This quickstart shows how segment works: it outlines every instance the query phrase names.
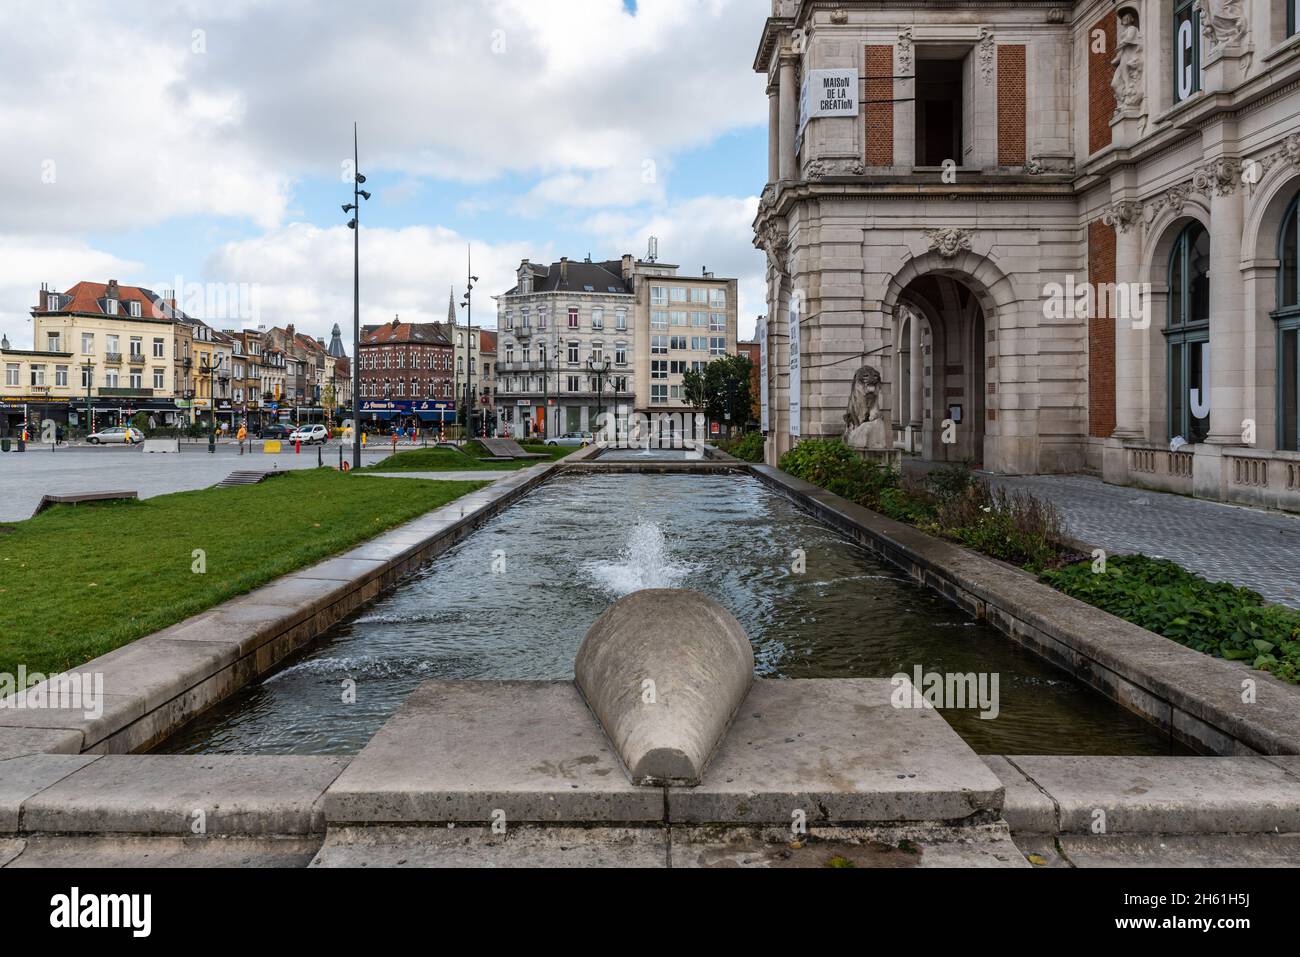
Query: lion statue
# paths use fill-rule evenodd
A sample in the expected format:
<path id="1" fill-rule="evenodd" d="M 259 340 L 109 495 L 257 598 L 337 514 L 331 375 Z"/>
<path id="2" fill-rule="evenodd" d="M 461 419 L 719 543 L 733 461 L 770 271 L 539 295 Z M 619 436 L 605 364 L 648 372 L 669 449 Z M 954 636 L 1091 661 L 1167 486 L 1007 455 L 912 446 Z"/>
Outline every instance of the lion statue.
<path id="1" fill-rule="evenodd" d="M 882 377 L 878 370 L 870 366 L 863 366 L 858 370 L 853 379 L 848 409 L 844 416 L 845 428 L 844 443 L 851 448 L 861 450 L 882 450 L 891 448 L 889 429 L 880 410 L 879 393 Z"/>

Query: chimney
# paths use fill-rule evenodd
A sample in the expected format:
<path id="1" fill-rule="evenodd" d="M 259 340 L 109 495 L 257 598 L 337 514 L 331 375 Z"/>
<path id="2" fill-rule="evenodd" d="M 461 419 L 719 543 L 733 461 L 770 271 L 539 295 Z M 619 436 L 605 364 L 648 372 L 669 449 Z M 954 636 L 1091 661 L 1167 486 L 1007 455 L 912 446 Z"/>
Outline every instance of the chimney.
<path id="1" fill-rule="evenodd" d="M 633 274 L 634 261 L 634 257 L 629 254 L 622 255 L 622 276 L 625 281 L 630 280 Z"/>
<path id="2" fill-rule="evenodd" d="M 119 285 L 117 279 L 111 279 L 108 284 L 106 295 L 108 299 L 119 299 Z"/>
<path id="3" fill-rule="evenodd" d="M 561 283 L 567 283 L 568 275 L 568 265 L 569 261 L 567 257 L 561 257 L 560 264 L 560 279 Z"/>
<path id="4" fill-rule="evenodd" d="M 294 324 L 288 324 L 286 328 L 286 338 L 293 338 L 295 334 L 295 328 Z"/>

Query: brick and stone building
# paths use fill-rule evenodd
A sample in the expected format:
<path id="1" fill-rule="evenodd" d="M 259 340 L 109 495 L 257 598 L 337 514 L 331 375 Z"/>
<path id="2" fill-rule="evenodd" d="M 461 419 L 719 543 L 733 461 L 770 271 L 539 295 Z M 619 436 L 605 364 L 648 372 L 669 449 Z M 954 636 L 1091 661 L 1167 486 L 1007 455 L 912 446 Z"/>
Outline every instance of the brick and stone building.
<path id="1" fill-rule="evenodd" d="M 866 2 L 862 0 L 774 0 L 754 65 L 767 78 L 770 110 L 769 179 L 755 224 L 757 245 L 767 253 L 770 428 L 767 456 L 773 462 L 801 437 L 839 435 L 853 375 L 865 363 L 881 372 L 881 402 L 898 445 L 935 461 L 971 459 L 1004 474 L 1094 470 L 1111 482 L 1149 486 L 1214 498 L 1300 509 L 1300 293 L 1296 201 L 1300 186 L 1300 37 L 1294 5 L 1280 0 L 1087 0 L 1083 2 Z"/>
<path id="2" fill-rule="evenodd" d="M 400 420 L 418 424 L 450 423 L 453 407 L 453 347 L 447 328 L 437 323 L 404 323 L 396 316 L 391 323 L 368 328 L 362 338 L 359 356 L 360 401 L 363 422 Z"/>

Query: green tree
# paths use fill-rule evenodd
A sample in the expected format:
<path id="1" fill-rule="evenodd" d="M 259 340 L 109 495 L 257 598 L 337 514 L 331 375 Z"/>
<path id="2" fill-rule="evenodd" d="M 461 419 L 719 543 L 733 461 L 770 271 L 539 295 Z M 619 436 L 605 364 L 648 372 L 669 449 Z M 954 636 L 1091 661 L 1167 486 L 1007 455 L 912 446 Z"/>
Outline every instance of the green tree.
<path id="1" fill-rule="evenodd" d="M 684 393 L 686 400 L 692 408 L 703 412 L 708 406 L 707 384 L 704 374 L 699 371 L 693 369 L 684 373 Z"/>
<path id="2" fill-rule="evenodd" d="M 743 429 L 750 423 L 752 411 L 751 379 L 753 364 L 747 356 L 733 355 L 714 360 L 706 365 L 703 373 L 705 401 L 703 407 L 707 415 L 713 420 L 726 423 L 729 432 L 738 427 Z"/>

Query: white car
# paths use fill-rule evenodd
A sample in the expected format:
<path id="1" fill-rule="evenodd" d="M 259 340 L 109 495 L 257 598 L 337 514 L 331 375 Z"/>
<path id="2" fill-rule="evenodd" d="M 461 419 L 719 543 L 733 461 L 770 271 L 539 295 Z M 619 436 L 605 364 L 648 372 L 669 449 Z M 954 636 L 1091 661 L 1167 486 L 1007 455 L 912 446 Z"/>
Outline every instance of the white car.
<path id="1" fill-rule="evenodd" d="M 289 438 L 290 443 L 301 443 L 306 445 L 317 444 L 325 444 L 329 438 L 329 433 L 323 424 L 302 426 L 292 433 Z"/>
<path id="2" fill-rule="evenodd" d="M 130 427 L 116 427 L 99 431 L 87 437 L 87 442 L 92 445 L 107 444 L 128 444 L 135 445 L 144 442 L 144 435 L 137 429 Z"/>

